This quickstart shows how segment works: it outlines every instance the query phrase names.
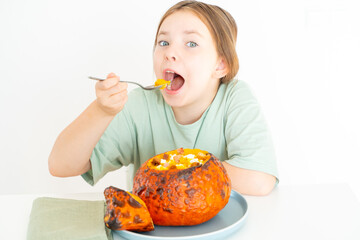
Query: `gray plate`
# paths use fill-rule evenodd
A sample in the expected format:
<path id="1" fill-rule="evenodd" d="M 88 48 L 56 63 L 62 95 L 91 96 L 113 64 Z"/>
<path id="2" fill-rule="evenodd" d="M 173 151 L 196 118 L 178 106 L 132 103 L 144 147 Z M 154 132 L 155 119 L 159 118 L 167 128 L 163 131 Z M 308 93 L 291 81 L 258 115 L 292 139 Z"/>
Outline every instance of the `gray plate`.
<path id="1" fill-rule="evenodd" d="M 235 191 L 232 190 L 228 204 L 213 218 L 206 222 L 199 225 L 191 226 L 178 226 L 176 227 L 160 226 L 155 225 L 155 230 L 150 232 L 138 233 L 124 230 L 120 231 L 112 231 L 114 240 L 125 239 L 133 240 L 138 239 L 162 239 L 160 240 L 171 239 L 179 240 L 202 239 L 210 240 L 213 239 L 220 239 L 231 234 L 242 226 L 245 222 L 247 217 L 248 207 L 245 198 Z"/>

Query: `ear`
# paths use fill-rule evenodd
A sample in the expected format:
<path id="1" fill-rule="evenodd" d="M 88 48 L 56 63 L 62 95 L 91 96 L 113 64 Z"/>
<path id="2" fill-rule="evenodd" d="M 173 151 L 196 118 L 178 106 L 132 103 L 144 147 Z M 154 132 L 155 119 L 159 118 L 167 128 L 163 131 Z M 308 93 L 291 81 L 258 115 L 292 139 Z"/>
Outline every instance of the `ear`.
<path id="1" fill-rule="evenodd" d="M 219 79 L 223 77 L 227 74 L 229 70 L 226 62 L 224 58 L 223 57 L 219 57 L 218 64 L 217 62 L 216 68 L 214 73 L 214 77 Z"/>

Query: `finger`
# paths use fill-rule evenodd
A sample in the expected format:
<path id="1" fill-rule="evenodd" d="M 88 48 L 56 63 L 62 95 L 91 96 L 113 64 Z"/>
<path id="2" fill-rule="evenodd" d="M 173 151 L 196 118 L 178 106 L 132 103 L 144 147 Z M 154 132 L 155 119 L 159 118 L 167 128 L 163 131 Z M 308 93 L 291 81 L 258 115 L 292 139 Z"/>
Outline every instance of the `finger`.
<path id="1" fill-rule="evenodd" d="M 95 86 L 97 88 L 103 90 L 109 89 L 116 85 L 120 80 L 121 79 L 117 76 L 109 78 L 108 78 L 102 81 L 98 81 Z"/>
<path id="2" fill-rule="evenodd" d="M 109 97 L 115 94 L 117 94 L 123 91 L 127 92 L 127 84 L 122 83 L 118 82 L 116 85 L 108 89 L 104 90 L 102 90 L 98 91 L 99 98 L 100 97 Z"/>
<path id="3" fill-rule="evenodd" d="M 127 95 L 127 87 L 128 87 L 127 83 L 119 82 L 119 83 L 107 91 L 110 91 L 107 93 L 111 96 L 115 94 L 122 93 L 126 93 Z"/>
<path id="4" fill-rule="evenodd" d="M 97 98 L 106 99 L 107 99 L 113 95 L 118 93 L 127 94 L 127 83 L 118 82 L 117 84 L 109 89 L 98 89 L 96 90 L 96 94 Z"/>
<path id="5" fill-rule="evenodd" d="M 111 96 L 108 101 L 109 101 L 109 104 L 115 106 L 120 106 L 125 104 L 128 98 L 128 96 L 126 92 L 120 92 L 122 93 L 118 93 Z"/>
<path id="6" fill-rule="evenodd" d="M 105 97 L 107 98 L 98 99 L 100 103 L 104 106 L 108 107 L 109 108 L 117 108 L 122 105 L 124 105 L 127 100 L 128 97 L 126 92 L 122 92 L 115 94 L 111 96 Z"/>

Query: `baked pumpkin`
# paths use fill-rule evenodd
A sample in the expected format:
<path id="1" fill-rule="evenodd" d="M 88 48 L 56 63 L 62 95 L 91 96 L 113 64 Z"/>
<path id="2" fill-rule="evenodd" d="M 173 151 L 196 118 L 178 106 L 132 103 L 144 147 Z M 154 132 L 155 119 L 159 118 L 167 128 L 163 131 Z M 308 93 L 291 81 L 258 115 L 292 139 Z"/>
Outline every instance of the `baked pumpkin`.
<path id="1" fill-rule="evenodd" d="M 140 197 L 145 203 L 149 211 L 154 224 L 165 226 L 174 226 L 195 225 L 200 224 L 214 217 L 220 210 L 224 208 L 229 199 L 231 191 L 231 183 L 227 173 L 221 162 L 212 154 L 202 150 L 196 149 L 183 149 L 182 148 L 163 153 L 149 159 L 139 168 L 134 178 L 133 193 Z"/>
<path id="2" fill-rule="evenodd" d="M 159 89 L 164 89 L 167 85 L 171 83 L 172 82 L 167 80 L 161 79 L 157 79 L 154 85 L 157 86 L 161 86 L 161 85 L 163 86 Z"/>
<path id="3" fill-rule="evenodd" d="M 154 225 L 149 213 L 145 204 L 139 197 L 132 194 L 123 190 L 111 186 L 105 189 L 104 194 L 106 201 L 106 211 L 104 219 L 105 225 L 109 228 L 113 230 L 127 230 L 141 232 L 146 231 L 150 231 L 154 230 Z"/>

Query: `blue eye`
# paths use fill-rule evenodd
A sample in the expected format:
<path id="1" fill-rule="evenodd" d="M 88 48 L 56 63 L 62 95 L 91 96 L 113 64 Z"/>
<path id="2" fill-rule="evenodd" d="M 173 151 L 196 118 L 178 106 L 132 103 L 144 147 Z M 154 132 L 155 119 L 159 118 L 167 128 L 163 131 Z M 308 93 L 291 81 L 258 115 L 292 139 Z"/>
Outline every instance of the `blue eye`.
<path id="1" fill-rule="evenodd" d="M 162 46 L 167 46 L 170 44 L 166 41 L 161 40 L 160 42 L 159 40 L 159 45 Z"/>
<path id="2" fill-rule="evenodd" d="M 190 47 L 193 48 L 197 46 L 198 46 L 198 44 L 194 42 L 191 41 L 186 44 L 189 48 Z"/>

